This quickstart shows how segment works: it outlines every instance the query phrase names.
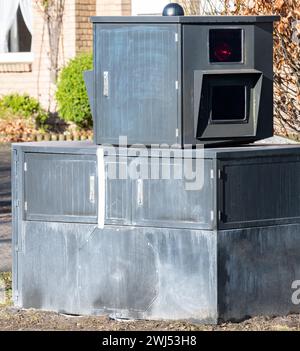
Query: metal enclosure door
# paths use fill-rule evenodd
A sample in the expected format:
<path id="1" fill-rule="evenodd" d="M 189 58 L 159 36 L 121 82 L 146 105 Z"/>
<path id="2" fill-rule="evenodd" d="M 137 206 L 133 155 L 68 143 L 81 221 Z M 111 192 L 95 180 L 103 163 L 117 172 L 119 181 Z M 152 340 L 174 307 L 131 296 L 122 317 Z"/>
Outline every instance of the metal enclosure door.
<path id="1" fill-rule="evenodd" d="M 106 178 L 105 183 L 105 194 L 106 198 L 105 205 L 105 224 L 131 225 L 131 210 L 132 206 L 131 199 L 132 183 L 130 178 L 123 179 L 119 176 L 122 171 L 122 168 L 126 168 L 128 162 L 132 158 L 127 158 L 124 160 L 118 159 L 118 161 L 114 160 L 110 160 L 109 157 L 105 157 L 105 174 Z"/>
<path id="2" fill-rule="evenodd" d="M 144 144 L 159 143 L 167 143 L 171 145 L 179 141 L 178 123 L 180 119 L 178 74 L 179 52 L 178 26 L 174 24 L 97 24 L 95 27 L 96 37 L 94 45 L 95 59 L 94 65 L 95 69 L 95 106 L 96 111 L 95 140 L 97 144 L 107 143 L 119 144 L 119 136 L 126 136 L 129 144 L 139 143 Z"/>
<path id="3" fill-rule="evenodd" d="M 153 163 L 157 162 L 160 166 L 160 172 L 166 170 L 165 177 L 160 173 L 159 179 L 137 179 L 132 191 L 133 196 L 132 203 L 136 205 L 133 208 L 132 221 L 134 225 L 152 226 L 176 228 L 185 228 L 212 229 L 214 225 L 214 196 L 215 192 L 213 163 L 211 159 L 198 160 L 197 165 L 194 159 L 175 159 L 159 158 L 151 160 Z M 197 178 L 190 180 L 187 179 L 192 175 L 191 171 L 195 171 L 197 166 Z M 181 179 L 175 179 L 180 175 L 182 175 Z M 171 172 L 168 178 L 167 170 Z"/>
<path id="4" fill-rule="evenodd" d="M 97 200 L 98 196 L 97 173 L 97 163 L 96 156 L 92 155 L 47 154 L 45 153 L 25 153 L 24 174 L 24 178 L 25 186 L 24 191 L 25 211 L 24 216 L 25 220 L 59 221 L 70 222 L 97 223 Z"/>
<path id="5" fill-rule="evenodd" d="M 220 229 L 240 228 L 288 223 L 299 222 L 300 218 L 300 209 L 299 205 L 300 201 L 300 161 L 299 157 L 291 156 L 277 156 L 272 157 L 248 158 L 220 162 L 220 170 L 221 178 L 219 184 L 219 200 L 220 220 L 218 225 Z"/>

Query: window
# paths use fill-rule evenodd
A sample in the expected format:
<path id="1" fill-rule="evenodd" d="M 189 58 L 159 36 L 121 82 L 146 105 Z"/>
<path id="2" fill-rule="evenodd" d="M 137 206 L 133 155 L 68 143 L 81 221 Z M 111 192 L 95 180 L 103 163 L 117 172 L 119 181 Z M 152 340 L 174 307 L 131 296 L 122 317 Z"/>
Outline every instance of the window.
<path id="1" fill-rule="evenodd" d="M 9 31 L 7 40 L 7 44 L 8 52 L 30 52 L 31 50 L 31 34 L 27 27 L 22 14 L 20 7 L 19 7 L 17 11 L 17 13 L 12 26 Z"/>
<path id="2" fill-rule="evenodd" d="M 24 57 L 31 51 L 32 29 L 32 0 L 1 0 L 0 3 L 0 62 L 22 62 L 22 54 Z"/>

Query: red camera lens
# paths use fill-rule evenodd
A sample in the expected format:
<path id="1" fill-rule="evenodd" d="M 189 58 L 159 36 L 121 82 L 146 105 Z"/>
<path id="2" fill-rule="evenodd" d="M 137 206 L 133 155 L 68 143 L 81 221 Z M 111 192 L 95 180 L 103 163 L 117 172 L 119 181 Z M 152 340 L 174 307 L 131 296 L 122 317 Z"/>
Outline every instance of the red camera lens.
<path id="1" fill-rule="evenodd" d="M 226 43 L 218 43 L 214 51 L 214 55 L 217 61 L 224 62 L 229 61 L 232 54 L 232 51 L 230 46 Z"/>
<path id="2" fill-rule="evenodd" d="M 220 28 L 216 29 L 209 29 L 209 58 L 210 62 L 215 63 L 219 62 L 223 63 L 234 62 L 242 62 L 242 29 L 237 29 Z"/>

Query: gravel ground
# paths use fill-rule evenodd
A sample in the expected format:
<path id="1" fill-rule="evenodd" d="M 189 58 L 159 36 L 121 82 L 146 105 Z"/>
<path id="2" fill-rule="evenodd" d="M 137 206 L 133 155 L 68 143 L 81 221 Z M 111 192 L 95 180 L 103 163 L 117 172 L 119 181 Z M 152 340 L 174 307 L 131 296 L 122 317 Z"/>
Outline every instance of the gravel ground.
<path id="1" fill-rule="evenodd" d="M 300 319 L 299 315 L 292 315 L 284 317 L 266 318 L 268 317 L 257 317 L 238 323 L 226 323 L 218 325 L 198 325 L 183 321 L 118 321 L 112 320 L 107 316 L 101 316 L 97 317 L 87 316 L 76 317 L 63 315 L 51 312 L 39 311 L 31 309 L 25 310 L 21 310 L 10 307 L 0 308 L 0 330 L 72 330 L 76 331 L 83 330 L 116 331 L 211 331 L 260 331 L 264 330 L 269 331 L 273 330 L 280 331 L 300 331 Z"/>

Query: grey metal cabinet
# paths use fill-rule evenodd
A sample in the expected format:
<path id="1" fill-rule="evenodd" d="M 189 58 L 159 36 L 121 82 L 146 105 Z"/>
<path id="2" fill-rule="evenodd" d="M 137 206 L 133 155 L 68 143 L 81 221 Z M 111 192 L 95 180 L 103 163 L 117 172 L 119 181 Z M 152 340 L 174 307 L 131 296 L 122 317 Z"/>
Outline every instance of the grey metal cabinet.
<path id="1" fill-rule="evenodd" d="M 105 158 L 105 193 L 107 201 L 105 201 L 105 224 L 131 225 L 131 215 L 132 211 L 130 206 L 131 202 L 132 181 L 129 179 L 120 179 L 118 176 L 121 170 L 120 169 L 127 166 L 127 160 L 119 160 L 118 162 Z M 115 173 L 110 175 L 110 172 Z"/>
<path id="2" fill-rule="evenodd" d="M 24 160 L 24 214 L 25 220 L 64 221 L 76 222 L 97 223 L 97 200 L 98 196 L 97 163 L 95 155 L 80 155 L 66 154 L 44 153 L 25 153 Z"/>
<path id="3" fill-rule="evenodd" d="M 248 158 L 238 158 L 234 160 L 220 161 L 219 166 L 220 171 L 219 196 L 219 205 L 220 215 L 218 227 L 226 229 L 278 224 L 300 222 L 300 157 L 295 155 L 283 158 L 279 156 Z"/>
<path id="4" fill-rule="evenodd" d="M 170 170 L 170 177 L 163 178 L 161 174 L 150 181 L 147 177 L 110 177 L 110 167 L 119 174 L 120 169 L 128 165 L 147 165 L 148 157 L 128 157 L 111 159 L 96 146 L 88 142 L 76 143 L 53 142 L 49 143 L 26 143 L 13 145 L 13 166 L 12 179 L 14 186 L 13 199 L 13 292 L 15 305 L 25 308 L 37 308 L 75 314 L 95 314 L 108 313 L 120 318 L 187 319 L 216 323 L 220 319 L 240 319 L 251 315 L 298 313 L 300 308 L 291 301 L 291 282 L 299 277 L 300 179 L 300 146 L 258 146 L 205 149 L 197 168 L 203 168 L 203 185 L 198 189 L 188 189 L 189 182 L 184 179 L 176 179 L 173 174 L 179 174 L 181 159 L 155 156 L 151 161 Z M 98 224 L 98 205 L 103 203 L 102 195 L 106 202 L 104 228 Z M 106 171 L 106 179 L 92 180 L 102 175 L 103 160 Z M 189 157 L 194 162 L 197 156 L 193 152 Z M 119 157 L 121 152 L 118 147 L 115 152 Z"/>
<path id="5" fill-rule="evenodd" d="M 272 41 L 273 22 L 280 19 L 276 16 L 137 16 L 103 17 L 92 17 L 94 32 L 94 70 L 86 73 L 85 78 L 94 120 L 95 143 L 100 144 L 108 143 L 119 145 L 119 136 L 127 136 L 129 145 L 136 144 L 152 145 L 166 143 L 170 145 L 176 143 L 183 147 L 187 145 L 229 143 L 233 141 L 250 142 L 273 135 Z M 224 51 L 227 57 L 220 57 Z"/>
<path id="6" fill-rule="evenodd" d="M 173 228 L 192 228 L 209 229 L 213 228 L 215 221 L 214 211 L 215 203 L 214 197 L 215 189 L 215 173 L 212 159 L 204 159 L 197 163 L 193 157 L 186 162 L 182 159 L 158 157 L 151 158 L 151 162 L 147 157 L 127 157 L 126 160 L 116 160 L 112 161 L 105 159 L 106 178 L 105 182 L 106 196 L 107 200 L 105 206 L 105 224 L 111 224 L 168 227 Z M 126 179 L 111 177 L 112 173 L 119 175 L 120 167 L 127 168 L 127 174 Z M 141 173 L 131 176 L 129 170 L 132 166 L 144 169 L 146 175 Z M 188 179 L 193 174 L 194 178 Z"/>
<path id="7" fill-rule="evenodd" d="M 196 170 L 196 164 L 194 158 L 185 163 L 182 159 L 166 159 L 162 158 L 158 159 L 154 159 L 150 160 L 159 164 L 161 170 L 166 169 L 170 174 L 170 178 L 164 179 L 160 175 L 159 179 L 137 179 L 133 187 L 132 196 L 133 209 L 132 220 L 134 225 L 152 226 L 182 228 L 192 228 L 211 229 L 214 224 L 214 176 L 213 161 L 210 159 L 204 159 Z M 197 172 L 198 176 L 189 181 L 185 176 L 184 172 L 187 167 L 192 175 L 192 168 Z M 200 167 L 204 168 L 202 174 Z"/>
<path id="8" fill-rule="evenodd" d="M 175 39 L 178 31 L 176 25 L 168 24 L 155 24 L 151 25 L 135 24 L 124 26 L 124 24 L 104 24 L 95 25 L 95 40 L 94 44 L 95 58 L 95 90 L 97 94 L 94 98 L 95 108 L 95 143 L 100 144 L 106 143 L 119 144 L 119 136 L 126 136 L 129 144 L 141 143 L 146 144 L 166 142 L 171 145 L 179 141 L 178 129 L 179 117 L 178 79 L 178 59 L 180 54 L 179 43 Z M 164 123 L 166 116 L 173 116 L 173 118 Z"/>

